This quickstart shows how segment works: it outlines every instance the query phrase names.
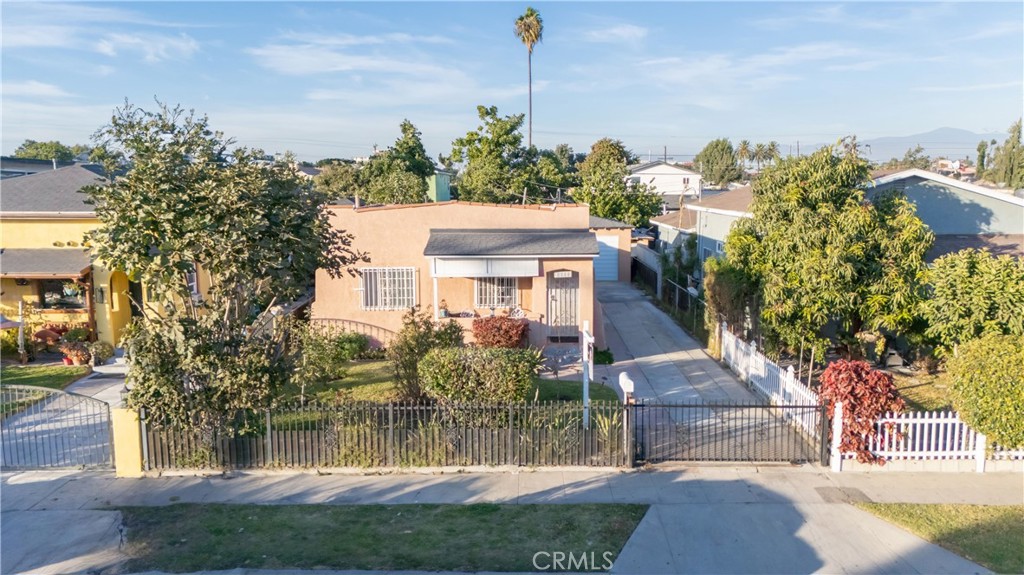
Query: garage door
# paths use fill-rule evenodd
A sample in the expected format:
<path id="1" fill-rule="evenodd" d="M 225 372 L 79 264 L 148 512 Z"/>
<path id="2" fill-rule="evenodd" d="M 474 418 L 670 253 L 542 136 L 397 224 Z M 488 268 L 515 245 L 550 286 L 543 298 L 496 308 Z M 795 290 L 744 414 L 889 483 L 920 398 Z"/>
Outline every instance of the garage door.
<path id="1" fill-rule="evenodd" d="M 618 236 L 597 236 L 599 251 L 598 257 L 594 260 L 595 270 L 595 277 L 597 281 L 618 281 L 618 263 L 619 259 L 618 240 Z"/>

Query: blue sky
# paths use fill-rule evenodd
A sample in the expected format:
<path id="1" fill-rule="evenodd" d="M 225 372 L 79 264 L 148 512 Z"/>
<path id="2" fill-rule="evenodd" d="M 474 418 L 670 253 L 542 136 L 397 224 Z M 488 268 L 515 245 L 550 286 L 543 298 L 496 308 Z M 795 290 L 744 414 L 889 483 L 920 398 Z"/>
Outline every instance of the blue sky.
<path id="1" fill-rule="evenodd" d="M 408 117 L 421 131 L 429 154 L 449 153 L 451 141 L 477 126 L 476 105 L 496 105 L 502 114 L 526 113 L 527 50 L 513 34 L 513 23 L 527 3 L 170 2 L 24 3 L 4 1 L 2 7 L 2 153 L 9 154 L 26 138 L 84 144 L 124 100 L 149 108 L 155 98 L 208 114 L 212 125 L 240 143 L 274 152 L 294 151 L 300 159 L 366 156 L 375 144 L 386 147 L 396 139 L 400 120 Z M 1024 3 L 989 3 L 543 3 L 532 3 L 544 19 L 544 40 L 534 51 L 534 144 L 543 148 L 565 142 L 582 152 L 604 135 L 621 139 L 635 152 L 687 159 L 712 138 L 778 140 L 784 153 L 797 144 L 830 142 L 850 133 L 862 139 L 913 134 L 947 126 L 979 132 L 1004 132 L 1024 108 Z"/>

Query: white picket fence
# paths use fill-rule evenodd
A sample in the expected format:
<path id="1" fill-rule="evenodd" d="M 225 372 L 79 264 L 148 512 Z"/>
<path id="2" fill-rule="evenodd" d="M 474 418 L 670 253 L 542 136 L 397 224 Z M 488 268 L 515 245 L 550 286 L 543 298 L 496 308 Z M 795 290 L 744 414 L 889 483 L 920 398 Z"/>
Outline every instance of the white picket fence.
<path id="1" fill-rule="evenodd" d="M 745 382 L 774 405 L 819 405 L 818 395 L 798 380 L 792 366 L 783 369 L 756 349 L 754 342 L 746 342 L 734 335 L 722 323 L 721 331 L 722 357 L 729 367 Z M 802 410 L 800 414 L 787 414 L 797 427 L 817 439 L 820 434 L 819 413 Z"/>
<path id="2" fill-rule="evenodd" d="M 878 420 L 876 436 L 868 443 L 874 454 L 889 460 L 976 460 L 978 469 L 983 471 L 985 459 L 1006 460 L 1024 460 L 1024 450 L 1007 450 L 994 446 L 986 452 L 989 447 L 984 435 L 976 432 L 963 422 L 955 412 L 907 412 L 885 415 Z M 798 380 L 791 365 L 784 370 L 757 350 L 754 343 L 744 341 L 733 335 L 723 323 L 720 327 L 722 360 L 745 382 L 774 405 L 797 405 L 818 404 L 818 394 Z M 815 438 L 819 436 L 818 415 L 794 418 L 797 426 Z M 843 459 L 855 459 L 855 453 L 843 453 Z"/>

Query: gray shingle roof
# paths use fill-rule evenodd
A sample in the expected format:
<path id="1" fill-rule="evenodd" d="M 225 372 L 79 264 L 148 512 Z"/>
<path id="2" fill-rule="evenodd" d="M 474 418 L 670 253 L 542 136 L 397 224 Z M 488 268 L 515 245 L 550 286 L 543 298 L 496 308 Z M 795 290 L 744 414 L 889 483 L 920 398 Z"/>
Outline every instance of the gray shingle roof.
<path id="1" fill-rule="evenodd" d="M 598 254 L 598 247 L 595 234 L 585 230 L 489 229 L 433 229 L 424 250 L 424 256 L 537 256 L 544 255 L 589 256 Z"/>
<path id="2" fill-rule="evenodd" d="M 620 228 L 634 228 L 631 225 L 617 220 L 590 215 L 589 228 L 596 228 L 613 229 Z"/>
<path id="3" fill-rule="evenodd" d="M 91 266 L 89 252 L 81 248 L 56 248 L 36 249 L 4 248 L 0 250 L 0 277 L 79 277 Z"/>
<path id="4" fill-rule="evenodd" d="M 93 212 L 93 206 L 85 203 L 86 195 L 78 192 L 84 186 L 104 183 L 102 167 L 91 163 L 90 165 L 76 165 L 3 180 L 0 186 L 0 213 L 21 212 L 68 213 Z"/>

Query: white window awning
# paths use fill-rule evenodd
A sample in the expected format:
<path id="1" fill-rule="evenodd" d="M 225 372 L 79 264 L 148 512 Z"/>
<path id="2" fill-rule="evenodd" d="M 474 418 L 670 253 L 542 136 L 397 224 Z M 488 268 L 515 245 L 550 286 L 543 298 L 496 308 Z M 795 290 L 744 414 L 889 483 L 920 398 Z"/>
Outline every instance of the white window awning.
<path id="1" fill-rule="evenodd" d="M 443 258 L 437 257 L 431 259 L 431 273 L 433 277 L 457 277 L 466 278 L 489 277 L 536 277 L 540 275 L 540 264 L 538 258 Z"/>

